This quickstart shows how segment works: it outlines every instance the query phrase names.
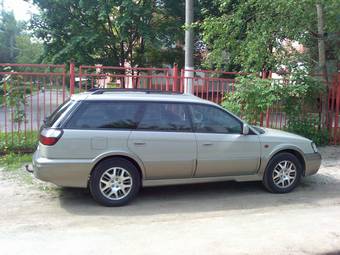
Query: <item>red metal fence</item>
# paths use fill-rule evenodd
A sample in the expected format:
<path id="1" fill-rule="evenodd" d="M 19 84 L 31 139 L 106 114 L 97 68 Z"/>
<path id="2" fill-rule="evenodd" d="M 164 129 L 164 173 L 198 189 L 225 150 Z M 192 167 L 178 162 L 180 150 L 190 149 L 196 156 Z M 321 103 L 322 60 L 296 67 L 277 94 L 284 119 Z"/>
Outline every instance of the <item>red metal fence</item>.
<path id="1" fill-rule="evenodd" d="M 186 84 L 191 84 L 193 94 L 204 99 L 220 103 L 226 93 L 233 93 L 235 89 L 235 77 L 239 75 L 247 75 L 247 73 L 225 72 L 202 70 L 179 70 L 176 65 L 172 68 L 131 68 L 107 66 L 82 66 L 76 67 L 72 62 L 69 67 L 65 65 L 31 64 L 0 64 L 0 143 L 10 147 L 22 143 L 35 141 L 35 133 L 39 128 L 44 118 L 48 115 L 71 94 L 81 92 L 95 87 L 112 88 L 135 88 L 154 89 L 164 91 L 170 91 L 183 92 Z M 335 144 L 340 142 L 339 118 L 340 98 L 340 74 L 336 73 L 331 79 L 332 83 L 328 97 L 329 112 L 326 116 L 330 134 L 330 143 Z M 267 127 L 282 129 L 287 128 L 287 118 L 281 107 L 282 102 L 278 102 L 276 105 L 261 115 L 260 125 Z M 314 109 L 305 109 L 308 114 L 320 114 L 321 108 L 316 106 Z M 321 105 L 321 100 L 315 103 Z M 283 82 L 279 79 L 274 82 Z"/>
<path id="2" fill-rule="evenodd" d="M 52 113 L 56 107 L 64 101 L 69 95 L 66 85 L 66 70 L 65 65 L 26 64 L 0 64 L 0 141 L 0 146 L 3 151 L 7 147 L 20 147 L 20 145 L 33 144 L 36 142 L 36 132 L 39 128 L 44 118 Z"/>
<path id="3" fill-rule="evenodd" d="M 340 126 L 339 122 L 340 100 L 340 70 L 338 73 L 333 75 L 332 83 L 331 87 L 329 91 L 328 100 L 329 114 L 329 118 L 328 122 L 330 127 L 330 135 L 331 139 L 330 142 L 334 144 L 339 144 L 340 142 Z"/>

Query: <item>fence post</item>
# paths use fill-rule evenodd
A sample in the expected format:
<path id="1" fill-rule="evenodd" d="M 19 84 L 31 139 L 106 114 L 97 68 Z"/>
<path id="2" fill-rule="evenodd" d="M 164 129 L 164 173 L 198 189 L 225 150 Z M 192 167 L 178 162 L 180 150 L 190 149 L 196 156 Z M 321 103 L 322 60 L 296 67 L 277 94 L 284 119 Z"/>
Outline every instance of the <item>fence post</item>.
<path id="1" fill-rule="evenodd" d="M 75 66 L 73 60 L 70 63 L 70 94 L 72 95 L 74 94 L 75 78 Z"/>
<path id="2" fill-rule="evenodd" d="M 62 91 L 63 95 L 62 93 L 63 103 L 65 100 L 65 87 L 66 73 L 66 68 L 64 64 L 63 69 L 63 73 L 62 77 L 63 75 L 62 82 Z"/>
<path id="3" fill-rule="evenodd" d="M 260 115 L 260 126 L 263 127 L 263 112 L 261 112 Z"/>
<path id="4" fill-rule="evenodd" d="M 338 137 L 338 124 L 339 120 L 340 102 L 340 74 L 338 74 L 336 78 L 336 87 L 335 85 L 334 90 L 336 90 L 336 95 L 335 108 L 336 106 L 335 113 L 335 118 L 334 135 L 334 144 L 337 145 Z"/>
<path id="5" fill-rule="evenodd" d="M 262 111 L 260 114 L 260 126 L 263 127 L 264 115 Z M 264 79 L 268 78 L 266 76 L 266 71 L 264 70 L 262 70 L 261 74 L 261 78 Z M 266 121 L 267 119 L 267 111 L 266 113 Z"/>
<path id="6" fill-rule="evenodd" d="M 270 112 L 269 107 L 267 107 L 266 114 L 266 127 L 269 128 L 270 122 Z"/>
<path id="7" fill-rule="evenodd" d="M 79 87 L 78 85 L 79 92 L 82 92 L 82 67 L 81 65 L 78 69 L 78 75 L 79 83 Z M 104 81 L 104 88 L 105 86 L 105 79 Z M 85 89 L 87 89 L 86 87 Z"/>
<path id="8" fill-rule="evenodd" d="M 266 127 L 268 128 L 270 125 L 270 111 L 269 107 L 267 107 L 266 114 Z M 272 71 L 270 71 L 269 74 L 269 78 L 272 78 Z M 281 125 L 280 128 L 282 128 Z"/>
<path id="9" fill-rule="evenodd" d="M 173 85 L 172 89 L 173 91 L 177 91 L 177 87 L 178 75 L 178 67 L 176 63 L 175 63 L 173 67 Z"/>
<path id="10" fill-rule="evenodd" d="M 183 93 L 184 89 L 183 90 L 184 76 L 184 69 L 181 69 L 180 85 L 180 92 Z"/>
<path id="11" fill-rule="evenodd" d="M 168 69 L 166 73 L 166 91 L 169 91 L 169 87 L 170 79 L 169 70 L 171 69 Z"/>

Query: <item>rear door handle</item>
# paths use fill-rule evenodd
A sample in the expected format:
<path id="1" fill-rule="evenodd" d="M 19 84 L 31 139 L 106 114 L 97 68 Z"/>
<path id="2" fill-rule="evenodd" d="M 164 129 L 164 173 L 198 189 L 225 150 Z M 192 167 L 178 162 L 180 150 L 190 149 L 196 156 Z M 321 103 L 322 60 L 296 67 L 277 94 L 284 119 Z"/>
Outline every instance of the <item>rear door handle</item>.
<path id="1" fill-rule="evenodd" d="M 208 143 L 203 143 L 203 146 L 212 146 L 213 144 L 214 143 L 206 142 Z"/>
<path id="2" fill-rule="evenodd" d="M 137 146 L 143 146 L 147 143 L 143 142 L 134 142 L 134 145 Z"/>

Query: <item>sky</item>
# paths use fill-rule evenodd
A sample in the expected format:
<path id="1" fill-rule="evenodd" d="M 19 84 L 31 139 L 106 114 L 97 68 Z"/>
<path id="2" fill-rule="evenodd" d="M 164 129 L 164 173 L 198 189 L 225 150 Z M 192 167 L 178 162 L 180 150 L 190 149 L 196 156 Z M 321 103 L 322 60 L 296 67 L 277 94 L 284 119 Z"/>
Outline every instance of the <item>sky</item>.
<path id="1" fill-rule="evenodd" d="M 8 11 L 12 10 L 14 13 L 15 17 L 17 20 L 26 21 L 30 19 L 32 13 L 37 13 L 38 11 L 37 7 L 33 6 L 32 4 L 22 0 L 3 0 L 4 2 L 4 9 Z"/>

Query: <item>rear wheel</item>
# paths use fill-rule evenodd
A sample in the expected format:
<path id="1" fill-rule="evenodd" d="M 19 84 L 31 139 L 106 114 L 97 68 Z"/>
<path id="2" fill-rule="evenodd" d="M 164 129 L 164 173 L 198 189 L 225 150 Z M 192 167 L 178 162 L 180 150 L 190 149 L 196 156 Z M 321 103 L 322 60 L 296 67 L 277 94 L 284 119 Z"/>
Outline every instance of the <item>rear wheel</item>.
<path id="1" fill-rule="evenodd" d="M 110 159 L 107 159 L 99 163 L 94 169 L 90 179 L 90 190 L 93 198 L 98 202 L 103 205 L 108 206 L 121 206 L 126 204 L 130 202 L 137 194 L 140 188 L 140 174 L 138 170 L 135 165 L 128 160 L 121 158 L 114 158 Z"/>
<path id="2" fill-rule="evenodd" d="M 302 166 L 299 160 L 293 154 L 287 153 L 280 153 L 272 158 L 267 167 L 265 173 L 263 180 L 263 183 L 267 190 L 274 193 L 286 193 L 292 191 L 299 183 L 301 178 L 302 172 Z"/>

